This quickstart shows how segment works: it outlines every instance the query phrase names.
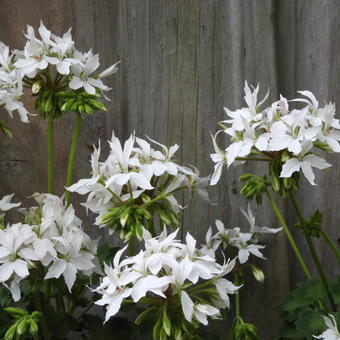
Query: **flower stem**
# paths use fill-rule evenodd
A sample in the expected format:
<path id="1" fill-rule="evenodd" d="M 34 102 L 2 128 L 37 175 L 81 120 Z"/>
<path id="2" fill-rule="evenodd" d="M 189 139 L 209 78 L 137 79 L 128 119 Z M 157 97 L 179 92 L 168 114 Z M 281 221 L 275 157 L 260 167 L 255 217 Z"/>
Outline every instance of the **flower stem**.
<path id="1" fill-rule="evenodd" d="M 274 212 L 279 223 L 283 228 L 287 238 L 300 264 L 303 271 L 308 279 L 312 277 L 310 272 L 306 264 L 296 243 L 283 217 L 281 213 L 279 208 L 274 200 L 271 195 L 267 188 L 266 187 L 265 191 L 270 204 Z"/>
<path id="2" fill-rule="evenodd" d="M 48 128 L 47 132 L 48 144 L 48 193 L 53 194 L 54 192 L 54 123 L 53 119 L 48 119 Z"/>
<path id="3" fill-rule="evenodd" d="M 312 258 L 317 269 L 319 275 L 322 282 L 331 306 L 334 312 L 336 312 L 336 305 L 330 290 L 328 281 L 323 269 L 312 240 L 311 236 L 308 234 L 304 234 L 309 248 L 312 256 Z M 292 191 L 289 196 L 291 200 L 295 211 L 298 217 L 301 224 L 305 224 L 305 220 L 303 216 L 297 200 L 295 195 Z"/>
<path id="4" fill-rule="evenodd" d="M 73 179 L 74 164 L 75 158 L 76 150 L 79 134 L 81 123 L 81 115 L 77 113 L 77 116 L 74 129 L 73 128 L 73 132 L 72 139 L 69 154 L 68 165 L 67 170 L 66 185 L 64 186 L 68 187 L 71 186 Z M 65 192 L 66 202 L 67 206 L 69 206 L 71 198 L 71 192 L 70 192 L 66 190 Z"/>
<path id="5" fill-rule="evenodd" d="M 240 300 L 240 296 L 239 289 L 235 294 L 235 319 L 239 318 L 241 315 Z M 234 275 L 234 284 L 235 286 L 239 286 L 240 284 L 240 278 L 239 273 L 235 272 Z"/>
<path id="6" fill-rule="evenodd" d="M 243 161 L 261 161 L 270 162 L 273 160 L 269 158 L 250 157 L 237 157 L 236 160 Z"/>
<path id="7" fill-rule="evenodd" d="M 36 288 L 33 292 L 33 302 L 36 310 L 40 312 L 41 312 L 41 327 L 40 327 L 43 337 L 44 340 L 47 340 L 51 338 L 49 332 L 47 325 L 43 308 L 41 303 L 40 296 L 40 290 Z M 39 273 L 37 270 L 32 270 L 32 271 L 31 275 L 33 284 L 37 284 L 40 282 Z"/>
<path id="8" fill-rule="evenodd" d="M 128 242 L 128 250 L 129 256 L 135 256 L 136 254 L 136 250 L 134 240 L 132 237 Z"/>
<path id="9" fill-rule="evenodd" d="M 330 237 L 324 230 L 321 230 L 321 235 L 323 236 L 325 240 L 332 250 L 337 258 L 340 264 L 340 252 L 337 247 L 333 240 Z"/>

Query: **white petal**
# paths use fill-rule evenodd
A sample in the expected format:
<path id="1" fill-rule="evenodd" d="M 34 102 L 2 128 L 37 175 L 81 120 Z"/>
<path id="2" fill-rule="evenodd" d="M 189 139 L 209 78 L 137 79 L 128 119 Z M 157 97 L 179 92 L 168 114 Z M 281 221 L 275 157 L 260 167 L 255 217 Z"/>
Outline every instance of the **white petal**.
<path id="1" fill-rule="evenodd" d="M 315 180 L 315 176 L 313 172 L 312 168 L 309 164 L 305 162 L 301 162 L 301 167 L 302 171 L 306 178 L 310 183 L 311 185 L 315 185 L 314 178 Z"/>
<path id="2" fill-rule="evenodd" d="M 72 263 L 68 262 L 65 269 L 63 275 L 65 279 L 65 282 L 70 292 L 73 286 L 76 279 L 77 268 L 76 270 L 76 268 Z"/>
<path id="3" fill-rule="evenodd" d="M 283 165 L 280 177 L 285 177 L 290 178 L 294 172 L 296 172 L 300 170 L 300 162 L 297 158 L 293 158 L 291 159 L 290 159 Z"/>
<path id="4" fill-rule="evenodd" d="M 238 253 L 238 257 L 241 264 L 245 263 L 248 259 L 249 258 L 249 254 L 248 250 L 244 249 L 240 249 Z"/>
<path id="5" fill-rule="evenodd" d="M 23 260 L 18 259 L 13 263 L 13 267 L 15 272 L 19 277 L 24 278 L 28 276 L 29 274 L 27 262 Z"/>
<path id="6" fill-rule="evenodd" d="M 59 260 L 54 261 L 54 262 L 49 269 L 45 277 L 45 279 L 55 278 L 59 278 L 62 274 L 64 271 L 66 267 L 66 262 L 58 259 Z"/>
<path id="7" fill-rule="evenodd" d="M 187 321 L 191 323 L 192 321 L 193 314 L 194 310 L 194 304 L 190 297 L 189 296 L 185 291 L 182 291 L 181 294 L 181 303 L 184 316 Z"/>
<path id="8" fill-rule="evenodd" d="M 81 81 L 79 77 L 75 76 L 74 75 L 71 81 L 70 80 L 69 87 L 72 89 L 78 89 L 82 87 L 83 87 L 83 81 Z"/>

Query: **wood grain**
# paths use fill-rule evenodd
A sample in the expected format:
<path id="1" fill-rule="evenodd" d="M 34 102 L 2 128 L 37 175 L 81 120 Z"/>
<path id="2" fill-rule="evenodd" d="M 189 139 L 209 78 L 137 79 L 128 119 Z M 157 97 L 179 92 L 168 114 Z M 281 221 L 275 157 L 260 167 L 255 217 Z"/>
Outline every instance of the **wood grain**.
<path id="1" fill-rule="evenodd" d="M 22 48 L 23 40 L 22 32 L 27 24 L 38 25 L 40 19 L 58 34 L 72 26 L 78 48 L 85 50 L 91 48 L 100 53 L 103 68 L 118 60 L 122 61 L 119 73 L 108 80 L 109 86 L 113 88 L 107 114 L 100 113 L 84 121 L 80 137 L 75 174 L 76 179 L 86 177 L 89 170 L 88 161 L 92 147 L 100 138 L 104 144 L 114 130 L 119 137 L 126 138 L 134 130 L 139 136 L 147 135 L 165 144 L 177 143 L 181 146 L 178 156 L 182 163 L 196 165 L 204 176 L 213 171 L 209 155 L 212 150 L 210 134 L 217 130 L 217 122 L 224 118 L 223 105 L 234 109 L 242 104 L 244 80 L 262 85 L 261 96 L 270 88 L 272 101 L 281 93 L 291 98 L 298 89 L 309 89 L 318 94 L 320 101 L 335 100 L 339 105 L 338 75 L 340 71 L 338 51 L 340 47 L 339 26 L 340 3 L 336 0 L 150 0 L 15 0 L 0 0 L 0 39 L 14 48 Z M 0 137 L 0 186 L 2 194 L 14 192 L 24 201 L 33 192 L 46 190 L 46 125 L 34 116 L 28 125 L 7 118 L 7 114 L 2 111 L 2 115 L 12 128 L 15 136 L 11 141 Z M 302 276 L 283 235 L 269 238 L 265 253 L 269 260 L 256 262 L 265 270 L 266 280 L 264 284 L 249 283 L 242 293 L 242 308 L 248 321 L 256 324 L 263 339 L 272 339 L 279 321 L 272 308 Z M 238 177 L 242 173 L 252 171 L 260 172 L 265 170 L 259 166 L 248 165 L 225 171 L 221 182 L 211 190 L 212 206 L 196 198 L 185 212 L 182 233 L 188 230 L 202 242 L 210 224 L 218 217 L 228 226 L 245 226 L 238 207 L 246 207 L 246 202 L 236 194 L 239 189 Z M 303 183 L 300 194 L 306 216 L 320 206 L 325 212 L 326 229 L 337 239 L 339 235 L 338 221 L 340 160 L 331 156 L 332 169 L 317 178 L 318 186 L 312 187 Z M 67 154 L 74 117 L 71 115 L 58 120 L 56 134 L 57 156 L 56 163 L 58 168 L 56 181 L 58 193 L 62 193 L 66 172 Z M 340 273 L 332 254 L 321 244 L 318 249 L 329 274 Z M 262 207 L 254 207 L 260 222 L 269 227 L 278 227 L 268 207 L 265 203 Z M 295 220 L 291 206 L 285 205 L 285 211 L 291 225 Z M 102 234 L 92 224 L 89 216 L 88 229 L 94 235 Z M 300 240 L 304 253 L 308 253 L 305 244 Z M 78 207 L 81 198 L 77 197 L 73 200 Z M 85 212 L 81 210 L 80 216 L 85 219 Z"/>

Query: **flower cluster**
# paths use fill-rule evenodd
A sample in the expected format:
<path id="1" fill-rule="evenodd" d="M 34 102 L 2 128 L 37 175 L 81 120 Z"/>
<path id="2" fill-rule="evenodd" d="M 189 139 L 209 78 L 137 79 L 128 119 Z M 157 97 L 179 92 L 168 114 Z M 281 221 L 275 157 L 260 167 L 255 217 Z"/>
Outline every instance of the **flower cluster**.
<path id="1" fill-rule="evenodd" d="M 325 316 L 323 317 L 327 328 L 323 333 L 318 336 L 313 336 L 314 338 L 328 340 L 340 340 L 340 335 L 335 319 L 333 315 L 329 314 L 329 317 Z"/>
<path id="2" fill-rule="evenodd" d="M 225 108 L 228 119 L 221 122 L 224 130 L 218 131 L 229 135 L 232 143 L 224 150 L 220 149 L 216 141 L 216 135 L 213 139 L 215 153 L 210 156 L 215 164 L 214 173 L 210 184 L 216 184 L 221 176 L 222 168 L 225 163 L 229 166 L 236 161 L 246 161 L 251 156 L 256 156 L 259 160 L 271 161 L 279 159 L 282 163 L 277 176 L 283 178 L 288 178 L 301 170 L 309 182 L 314 185 L 315 176 L 312 168 L 324 169 L 331 166 L 325 159 L 314 154 L 313 147 L 332 152 L 340 152 L 340 127 L 339 120 L 335 118 L 335 105 L 330 103 L 321 107 L 311 91 L 302 91 L 298 92 L 304 97 L 290 100 L 294 102 L 304 103 L 304 107 L 291 109 L 286 98 L 282 97 L 266 108 L 261 107 L 267 98 L 268 94 L 258 103 L 259 86 L 251 90 L 246 81 L 245 86 L 245 100 L 247 107 L 232 111 Z"/>
<path id="3" fill-rule="evenodd" d="M 104 105 L 96 99 L 111 88 L 103 83 L 102 79 L 118 71 L 118 62 L 101 72 L 97 72 L 100 65 L 98 54 L 93 54 L 92 50 L 85 53 L 76 50 L 70 29 L 60 37 L 48 30 L 41 21 L 38 31 L 38 36 L 32 26 L 28 26 L 25 34 L 26 42 L 23 50 L 16 50 L 14 54 L 10 54 L 9 48 L 0 42 L 0 105 L 4 105 L 11 116 L 13 111 L 17 110 L 22 121 L 28 122 L 28 112 L 20 101 L 23 91 L 23 86 L 31 88 L 32 94 L 36 97 L 35 106 L 42 118 L 55 118 L 59 116 L 65 111 L 73 111 L 80 113 L 91 114 L 94 110 L 105 109 Z"/>
<path id="4" fill-rule="evenodd" d="M 91 275 L 95 268 L 95 257 L 98 240 L 92 240 L 81 228 L 81 221 L 76 217 L 72 206 L 65 207 L 62 200 L 56 196 L 48 194 L 35 194 L 34 197 L 40 206 L 21 210 L 26 214 L 23 223 L 12 224 L 0 231 L 0 282 L 10 290 L 15 301 L 21 300 L 20 282 L 30 276 L 30 270 L 34 270 L 42 266 L 47 268 L 45 279 L 64 277 L 67 286 L 70 292 L 75 282 L 77 273 L 81 272 L 86 275 Z"/>
<path id="5" fill-rule="evenodd" d="M 144 229 L 143 236 L 145 244 L 145 249 L 140 251 L 136 256 L 120 259 L 126 247 L 118 252 L 113 261 L 113 266 L 105 266 L 105 276 L 102 280 L 100 286 L 94 290 L 103 297 L 95 303 L 99 305 L 107 305 L 106 321 L 120 310 L 122 302 L 142 302 L 148 305 L 148 312 L 155 311 L 158 319 L 155 324 L 154 339 L 160 339 L 167 335 L 170 339 L 178 338 L 178 332 L 188 332 L 191 326 L 197 327 L 200 323 L 206 325 L 209 317 L 217 318 L 220 314 L 219 309 L 229 307 L 229 299 L 228 294 L 233 294 L 239 288 L 223 277 L 234 269 L 235 260 L 231 261 L 222 265 L 217 264 L 214 258 L 203 254 L 196 248 L 196 240 L 188 233 L 186 237 L 186 244 L 176 240 L 177 231 L 168 236 L 165 229 L 158 238 L 153 238 L 149 232 Z M 183 315 L 187 323 L 183 320 Z"/>
<path id="6" fill-rule="evenodd" d="M 237 255 L 240 264 L 245 264 L 248 260 L 250 255 L 253 255 L 259 258 L 265 259 L 261 251 L 265 246 L 258 244 L 262 234 L 274 234 L 279 232 L 283 228 L 275 228 L 261 227 L 256 225 L 255 218 L 249 205 L 247 211 L 241 210 L 249 225 L 249 232 L 242 232 L 240 228 L 225 229 L 224 225 L 220 220 L 216 220 L 215 223 L 218 232 L 212 236 L 212 231 L 211 226 L 208 230 L 206 237 L 206 244 L 202 247 L 201 251 L 212 256 L 220 246 L 225 250 L 230 251 L 230 255 Z"/>
<path id="7" fill-rule="evenodd" d="M 11 117 L 13 117 L 13 112 L 17 111 L 20 117 L 21 121 L 27 123 L 28 121 L 28 112 L 23 105 L 19 100 L 23 93 L 23 89 L 22 74 L 13 64 L 13 54 L 10 54 L 9 47 L 4 44 L 0 41 L 0 106 L 4 106 L 4 107 Z"/>
<path id="8" fill-rule="evenodd" d="M 123 146 L 114 134 L 109 142 L 111 152 L 105 161 L 100 162 L 100 145 L 94 152 L 91 159 L 92 171 L 92 177 L 88 179 L 82 179 L 67 189 L 67 190 L 81 194 L 88 194 L 87 201 L 84 206 L 98 215 L 95 224 L 108 226 L 112 232 L 116 230 L 120 232 L 120 238 L 128 240 L 135 236 L 142 239 L 142 226 L 148 229 L 152 228 L 154 213 L 158 214 L 162 225 L 177 225 L 179 221 L 178 213 L 182 207 L 173 195 L 176 191 L 188 189 L 189 194 L 194 190 L 206 199 L 208 195 L 205 189 L 208 184 L 209 179 L 200 177 L 197 169 L 178 165 L 173 159 L 179 145 L 174 145 L 169 148 L 150 139 L 152 143 L 159 146 L 161 150 L 155 150 L 147 141 L 132 135 L 125 142 Z"/>
<path id="9" fill-rule="evenodd" d="M 30 79 L 35 79 L 37 75 L 41 76 L 41 71 L 47 70 L 49 66 L 54 66 L 58 74 L 62 76 L 70 76 L 69 88 L 76 90 L 82 88 L 88 93 L 94 95 L 97 89 L 105 91 L 110 89 L 102 82 L 101 79 L 117 71 L 117 64 L 115 64 L 99 74 L 93 74 L 100 66 L 98 54 L 94 55 L 91 49 L 88 53 L 83 53 L 75 49 L 70 29 L 60 37 L 52 33 L 41 23 L 38 31 L 40 38 L 36 37 L 35 31 L 32 26 L 28 26 L 25 36 L 27 40 L 23 51 L 16 51 L 16 60 L 14 64 L 16 68 L 20 70 L 22 74 Z"/>

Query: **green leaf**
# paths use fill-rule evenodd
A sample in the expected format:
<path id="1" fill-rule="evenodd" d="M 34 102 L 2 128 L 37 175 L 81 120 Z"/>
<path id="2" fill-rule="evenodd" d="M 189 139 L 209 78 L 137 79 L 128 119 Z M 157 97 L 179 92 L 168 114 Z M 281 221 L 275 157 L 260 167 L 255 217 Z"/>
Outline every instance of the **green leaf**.
<path id="1" fill-rule="evenodd" d="M 167 314 L 167 310 L 166 307 L 164 307 L 163 312 L 163 327 L 165 332 L 167 336 L 170 336 L 171 334 L 171 322 Z"/>
<path id="2" fill-rule="evenodd" d="M 138 316 L 135 321 L 136 326 L 137 325 L 140 325 L 145 318 L 150 312 L 156 308 L 157 307 L 153 306 L 145 310 L 141 313 Z"/>
<path id="3" fill-rule="evenodd" d="M 7 307 L 3 309 L 8 313 L 11 314 L 12 317 L 16 319 L 20 319 L 28 315 L 28 312 L 25 310 L 21 308 L 15 307 Z"/>
<path id="4" fill-rule="evenodd" d="M 325 326 L 324 321 L 322 317 L 323 313 L 317 311 L 309 310 L 305 310 L 307 311 L 302 311 L 298 316 L 296 323 L 297 330 L 309 338 L 312 338 L 313 335 L 320 334 L 325 328 Z"/>

